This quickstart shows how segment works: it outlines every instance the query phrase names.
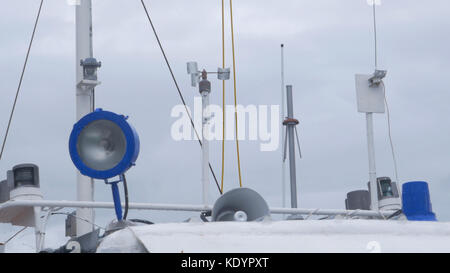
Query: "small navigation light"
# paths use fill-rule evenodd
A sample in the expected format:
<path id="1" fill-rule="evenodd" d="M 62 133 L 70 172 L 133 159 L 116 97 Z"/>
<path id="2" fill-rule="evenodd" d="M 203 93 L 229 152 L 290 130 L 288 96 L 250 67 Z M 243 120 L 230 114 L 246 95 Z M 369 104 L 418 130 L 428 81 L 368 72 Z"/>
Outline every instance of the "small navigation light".
<path id="1" fill-rule="evenodd" d="M 378 209 L 383 210 L 401 210 L 401 203 L 399 191 L 397 183 L 392 181 L 390 177 L 378 177 L 376 181 L 377 183 Z M 368 187 L 370 193 L 370 182 L 367 183 Z"/>
<path id="2" fill-rule="evenodd" d="M 86 80 L 91 80 L 96 81 L 97 79 L 97 70 L 100 66 L 101 68 L 101 62 L 99 62 L 94 58 L 86 58 L 85 60 L 81 60 L 80 63 L 80 64 L 83 68 L 83 78 Z"/>
<path id="3" fill-rule="evenodd" d="M 14 188 L 25 187 L 35 187 L 39 188 L 40 187 L 39 178 L 39 169 L 37 165 L 31 164 L 21 164 L 13 167 L 12 172 L 13 170 Z"/>

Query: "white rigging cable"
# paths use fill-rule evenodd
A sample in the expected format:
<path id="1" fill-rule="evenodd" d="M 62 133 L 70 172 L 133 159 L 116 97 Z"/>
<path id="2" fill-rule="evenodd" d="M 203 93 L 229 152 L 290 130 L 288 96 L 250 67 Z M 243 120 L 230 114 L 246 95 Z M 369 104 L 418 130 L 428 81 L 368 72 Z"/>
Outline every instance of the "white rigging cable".
<path id="1" fill-rule="evenodd" d="M 99 228 L 100 229 L 105 230 L 107 229 L 103 227 L 96 224 L 92 222 L 87 219 L 80 217 L 79 217 L 74 214 L 69 213 L 65 212 L 51 212 L 50 215 L 64 215 L 78 219 L 88 223 L 95 227 Z"/>
<path id="2" fill-rule="evenodd" d="M 388 128 L 388 133 L 391 149 L 393 159 L 394 167 L 396 182 L 399 183 L 400 183 L 398 176 L 398 172 L 397 165 L 396 156 L 393 143 L 391 132 L 391 128 L 390 113 L 385 90 L 385 86 L 383 82 L 381 82 L 383 89 L 385 105 L 386 105 L 387 118 Z"/>

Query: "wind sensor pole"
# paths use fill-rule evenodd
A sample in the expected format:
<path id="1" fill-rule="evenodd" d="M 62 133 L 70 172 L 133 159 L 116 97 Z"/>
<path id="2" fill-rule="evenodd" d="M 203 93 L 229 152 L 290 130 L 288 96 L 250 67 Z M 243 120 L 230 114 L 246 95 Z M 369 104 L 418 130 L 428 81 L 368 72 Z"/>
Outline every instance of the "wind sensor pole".
<path id="1" fill-rule="evenodd" d="M 370 75 L 358 74 L 355 76 L 357 99 L 357 104 L 358 112 L 365 113 L 366 115 L 367 140 L 368 150 L 369 174 L 369 180 L 371 200 L 371 210 L 377 211 L 379 210 L 378 187 L 376 172 L 374 140 L 373 119 L 373 113 L 385 113 L 385 93 L 383 79 L 387 75 L 387 70 L 378 70 L 377 51 L 377 40 L 376 17 L 376 1 L 374 0 L 372 4 L 373 10 L 374 42 L 374 51 L 375 69 L 374 73 Z"/>
<path id="2" fill-rule="evenodd" d="M 373 112 L 366 112 L 366 121 L 367 135 L 368 151 L 369 171 L 369 175 L 371 199 L 371 210 L 379 210 L 378 202 L 378 196 L 377 181 L 376 172 L 375 153 L 374 142 L 373 119 Z M 377 51 L 376 24 L 375 7 L 377 1 L 373 0 L 373 6 L 374 28 L 374 42 L 375 40 L 374 48 L 375 52 L 374 56 L 375 60 L 375 70 L 377 70 L 378 63 L 377 58 Z"/>
<path id="3" fill-rule="evenodd" d="M 79 120 L 87 114 L 93 111 L 94 107 L 94 87 L 100 83 L 97 81 L 96 70 L 101 64 L 96 61 L 93 57 L 92 32 L 92 5 L 91 0 L 80 0 L 76 6 L 76 96 L 76 119 Z M 77 217 L 76 224 L 76 234 L 79 236 L 93 231 L 94 216 L 94 212 L 92 208 L 79 208 L 76 213 Z M 77 201 L 94 201 L 94 187 L 93 180 L 77 171 Z M 84 221 L 79 219 L 84 219 Z"/>
<path id="4" fill-rule="evenodd" d="M 367 111 L 366 116 L 367 137 L 368 149 L 369 171 L 370 190 L 371 196 L 371 210 L 378 210 L 379 206 L 378 205 L 378 198 L 377 181 L 376 174 L 375 153 L 374 142 L 373 119 L 373 113 Z"/>
<path id="5" fill-rule="evenodd" d="M 287 110 L 287 114 L 288 114 L 287 118 L 283 121 L 283 125 L 286 126 L 286 130 L 287 132 L 286 136 L 285 141 L 289 138 L 289 159 L 290 169 L 291 207 L 296 208 L 298 207 L 297 202 L 297 196 L 296 173 L 295 152 L 294 131 L 297 138 L 297 142 L 299 153 L 300 158 L 302 157 L 299 143 L 297 130 L 296 127 L 299 123 L 299 121 L 293 117 L 293 109 L 292 88 L 291 84 L 286 86 Z M 286 157 L 286 149 L 287 143 L 285 143 L 284 148 L 284 152 L 283 161 L 285 161 Z"/>
<path id="6" fill-rule="evenodd" d="M 212 117 L 209 113 L 208 109 L 209 103 L 209 97 L 211 90 L 211 82 L 207 78 L 207 74 L 217 74 L 218 80 L 229 80 L 230 76 L 230 68 L 218 68 L 218 72 L 208 72 L 204 70 L 200 72 L 198 69 L 198 64 L 195 62 L 187 62 L 187 71 L 191 78 L 191 85 L 194 87 L 199 86 L 199 91 L 202 97 L 202 201 L 205 208 L 208 206 L 209 182 L 209 122 Z"/>
<path id="7" fill-rule="evenodd" d="M 208 138 L 209 126 L 209 121 L 211 117 L 207 115 L 207 109 L 209 105 L 209 97 L 211 90 L 211 83 L 207 79 L 207 73 L 204 69 L 201 74 L 202 79 L 199 83 L 199 91 L 201 95 L 202 99 L 202 189 L 203 187 L 202 196 L 203 203 L 206 207 L 208 204 L 209 180 L 209 144 Z"/>
<path id="8" fill-rule="evenodd" d="M 377 211 L 379 210 L 378 201 L 378 189 L 376 173 L 374 140 L 373 119 L 373 113 L 385 113 L 384 94 L 384 85 L 382 80 L 386 75 L 386 70 L 375 70 L 374 74 L 371 75 L 357 74 L 355 78 L 356 82 L 357 102 L 358 112 L 365 113 L 366 115 L 367 141 L 368 149 L 369 171 L 369 177 L 371 200 L 371 209 Z"/>

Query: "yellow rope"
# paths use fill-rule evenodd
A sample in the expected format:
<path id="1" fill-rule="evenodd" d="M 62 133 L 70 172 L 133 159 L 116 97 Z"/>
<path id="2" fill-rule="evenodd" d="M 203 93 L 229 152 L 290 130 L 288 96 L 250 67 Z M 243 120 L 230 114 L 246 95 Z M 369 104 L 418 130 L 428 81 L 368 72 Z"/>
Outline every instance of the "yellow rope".
<path id="1" fill-rule="evenodd" d="M 232 4 L 232 0 L 230 0 L 230 7 L 231 27 L 232 48 L 233 66 L 233 71 L 234 89 L 234 93 L 235 113 L 235 119 L 236 133 L 235 131 L 236 136 L 236 140 L 237 156 L 238 164 L 239 182 L 241 188 L 242 186 L 241 172 L 240 163 L 239 147 L 238 134 L 238 126 L 237 109 L 237 105 L 236 84 L 236 73 L 235 56 L 234 35 L 233 19 Z"/>
<path id="2" fill-rule="evenodd" d="M 224 180 L 224 156 L 225 136 L 225 80 L 223 80 L 223 102 L 222 106 L 223 112 L 223 126 L 222 151 L 222 165 L 221 184 L 221 191 L 223 194 Z M 224 14 L 224 0 L 222 0 L 222 58 L 223 68 L 225 68 L 225 43 Z"/>

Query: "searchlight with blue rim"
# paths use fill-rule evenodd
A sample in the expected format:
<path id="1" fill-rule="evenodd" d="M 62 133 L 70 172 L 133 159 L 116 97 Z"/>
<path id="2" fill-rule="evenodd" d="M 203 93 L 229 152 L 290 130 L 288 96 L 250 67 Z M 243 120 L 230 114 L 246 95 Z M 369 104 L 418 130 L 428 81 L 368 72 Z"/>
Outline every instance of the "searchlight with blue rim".
<path id="1" fill-rule="evenodd" d="M 138 134 L 131 124 L 127 122 L 127 117 L 100 109 L 96 109 L 79 120 L 74 126 L 69 139 L 69 150 L 72 161 L 81 174 L 96 179 L 100 179 L 104 180 L 106 184 L 111 184 L 116 213 L 118 220 L 122 220 L 122 211 L 119 192 L 117 184 L 120 182 L 125 182 L 125 172 L 135 164 L 139 153 L 140 144 Z M 110 180 L 115 177 L 119 178 L 115 180 Z"/>

